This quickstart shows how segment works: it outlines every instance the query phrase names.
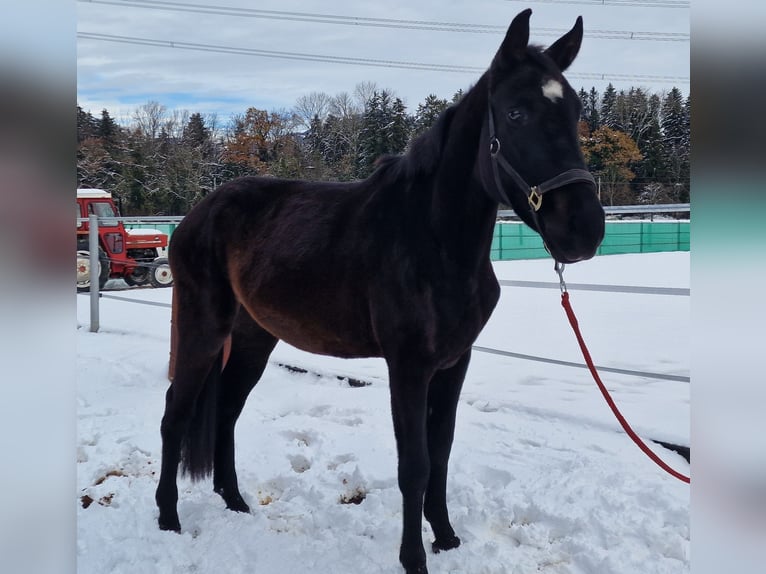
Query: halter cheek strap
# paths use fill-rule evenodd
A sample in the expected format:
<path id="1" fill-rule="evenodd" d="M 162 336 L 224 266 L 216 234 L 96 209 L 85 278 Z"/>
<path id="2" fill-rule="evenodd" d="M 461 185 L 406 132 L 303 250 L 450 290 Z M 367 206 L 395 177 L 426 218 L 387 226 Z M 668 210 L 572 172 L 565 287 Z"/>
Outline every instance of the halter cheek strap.
<path id="1" fill-rule="evenodd" d="M 495 189 L 490 191 L 490 195 L 499 203 L 511 205 L 511 201 L 500 178 L 498 166 L 510 176 L 527 197 L 533 217 L 536 218 L 536 213 L 541 207 L 544 193 L 551 190 L 576 182 L 590 183 L 595 186 L 596 182 L 592 175 L 585 169 L 569 169 L 557 175 L 534 186 L 530 186 L 500 153 L 501 145 L 496 133 L 491 103 L 488 101 L 489 132 L 490 140 L 490 156 L 492 160 L 492 166 L 495 183 Z"/>

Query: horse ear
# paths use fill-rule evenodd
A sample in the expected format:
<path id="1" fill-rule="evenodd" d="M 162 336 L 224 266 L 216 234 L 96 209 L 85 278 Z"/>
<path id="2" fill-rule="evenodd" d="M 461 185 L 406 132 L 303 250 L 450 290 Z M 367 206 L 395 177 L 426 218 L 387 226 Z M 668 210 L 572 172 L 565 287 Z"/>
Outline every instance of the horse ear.
<path id="1" fill-rule="evenodd" d="M 507 32 L 504 40 L 499 49 L 495 59 L 496 63 L 517 61 L 522 59 L 526 53 L 526 49 L 529 41 L 529 21 L 532 10 L 528 8 L 519 13 L 512 21 Z"/>
<path id="2" fill-rule="evenodd" d="M 583 24 L 582 17 L 578 16 L 574 27 L 567 33 L 544 51 L 558 66 L 562 73 L 569 67 L 576 57 L 580 48 L 583 36 Z"/>

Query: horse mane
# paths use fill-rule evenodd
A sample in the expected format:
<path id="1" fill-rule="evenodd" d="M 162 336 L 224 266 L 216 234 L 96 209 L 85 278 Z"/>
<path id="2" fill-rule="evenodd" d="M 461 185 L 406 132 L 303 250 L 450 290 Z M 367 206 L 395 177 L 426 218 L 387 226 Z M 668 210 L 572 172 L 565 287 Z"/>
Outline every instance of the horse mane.
<path id="1" fill-rule="evenodd" d="M 433 174 L 438 168 L 456 106 L 452 104 L 442 112 L 432 126 L 415 138 L 411 143 L 407 152 L 399 155 L 389 154 L 381 156 L 375 161 L 376 169 L 369 178 L 377 184 L 394 183 L 403 179 L 418 179 L 427 177 Z"/>

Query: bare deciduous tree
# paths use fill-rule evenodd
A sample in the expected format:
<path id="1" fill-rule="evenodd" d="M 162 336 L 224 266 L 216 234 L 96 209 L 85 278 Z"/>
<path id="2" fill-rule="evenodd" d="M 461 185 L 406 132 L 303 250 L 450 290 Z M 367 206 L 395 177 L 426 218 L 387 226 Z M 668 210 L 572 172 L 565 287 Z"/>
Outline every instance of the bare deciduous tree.
<path id="1" fill-rule="evenodd" d="M 294 112 L 300 120 L 301 125 L 308 129 L 313 118 L 317 117 L 321 120 L 325 119 L 331 107 L 332 99 L 327 93 L 321 92 L 310 92 L 312 93 L 299 97 L 294 107 Z"/>

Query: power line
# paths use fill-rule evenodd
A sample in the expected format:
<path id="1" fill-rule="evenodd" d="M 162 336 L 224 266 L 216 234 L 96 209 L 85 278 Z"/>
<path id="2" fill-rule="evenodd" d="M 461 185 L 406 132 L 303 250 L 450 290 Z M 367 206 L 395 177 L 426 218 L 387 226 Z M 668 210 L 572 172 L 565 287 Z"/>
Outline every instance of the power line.
<path id="1" fill-rule="evenodd" d="M 673 8 L 690 8 L 690 0 L 509 0 L 512 1 L 542 3 L 578 4 L 593 5 L 642 7 Z"/>
<path id="2" fill-rule="evenodd" d="M 283 59 L 393 68 L 458 73 L 482 73 L 486 69 L 473 66 L 460 66 L 452 64 L 441 64 L 335 56 L 245 48 L 187 42 L 183 42 L 84 32 L 77 32 L 77 38 L 158 47 L 240 55 L 256 56 Z M 609 80 L 630 80 L 674 83 L 678 82 L 689 83 L 689 77 L 649 75 L 579 73 L 570 73 L 566 75 L 571 78 Z"/>
<path id="3" fill-rule="evenodd" d="M 86 3 L 193 13 L 305 22 L 402 29 L 466 33 L 503 33 L 507 29 L 503 26 L 433 21 L 348 16 L 329 14 L 296 12 L 215 6 L 182 2 L 135 0 L 77 0 Z M 689 42 L 689 34 L 684 33 L 607 30 L 588 30 L 587 34 L 590 39 L 602 39 Z M 554 28 L 536 28 L 535 33 L 545 36 L 561 36 L 569 30 Z"/>
<path id="4" fill-rule="evenodd" d="M 446 65 L 392 60 L 386 60 L 323 55 L 245 48 L 185 42 L 162 40 L 83 32 L 77 32 L 78 38 L 108 41 L 131 44 L 182 49 L 199 51 L 268 57 L 272 58 L 363 65 L 368 66 L 463 73 L 471 73 L 484 72 L 482 68 L 467 66 Z"/>

